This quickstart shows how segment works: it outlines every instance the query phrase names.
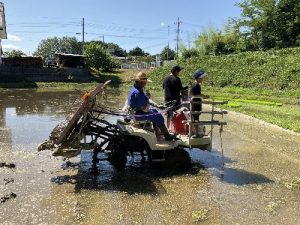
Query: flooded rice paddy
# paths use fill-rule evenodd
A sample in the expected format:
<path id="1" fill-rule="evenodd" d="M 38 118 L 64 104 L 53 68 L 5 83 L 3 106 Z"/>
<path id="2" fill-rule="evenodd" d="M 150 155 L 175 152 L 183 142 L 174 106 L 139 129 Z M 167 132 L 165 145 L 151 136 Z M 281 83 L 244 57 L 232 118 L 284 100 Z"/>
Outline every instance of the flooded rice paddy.
<path id="1" fill-rule="evenodd" d="M 79 156 L 70 160 L 52 157 L 50 151 L 37 152 L 37 145 L 46 139 L 53 128 L 63 120 L 80 94 L 76 92 L 38 92 L 31 90 L 1 90 L 0 95 L 0 224 L 65 224 L 211 224 L 300 224 L 300 136 L 295 135 L 230 114 L 226 116 L 228 124 L 222 136 L 224 156 L 222 161 L 221 139 L 217 127 L 214 131 L 213 152 L 204 152 L 193 149 L 189 151 L 193 162 L 193 168 L 183 171 L 164 171 L 160 168 L 148 169 L 141 169 L 138 162 L 132 160 L 124 172 L 118 172 L 104 159 L 97 164 L 100 173 L 97 177 L 90 174 L 92 156 L 90 152 L 84 152 Z M 125 93 L 121 93 L 109 104 L 120 107 L 125 98 Z"/>

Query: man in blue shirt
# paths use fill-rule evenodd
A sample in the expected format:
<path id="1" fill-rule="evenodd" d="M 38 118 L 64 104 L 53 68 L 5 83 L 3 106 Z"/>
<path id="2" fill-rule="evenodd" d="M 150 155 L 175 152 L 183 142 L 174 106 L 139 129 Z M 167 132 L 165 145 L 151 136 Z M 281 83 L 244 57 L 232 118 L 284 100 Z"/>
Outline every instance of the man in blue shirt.
<path id="1" fill-rule="evenodd" d="M 165 140 L 173 140 L 174 136 L 170 135 L 165 125 L 163 115 L 155 109 L 150 109 L 149 106 L 149 98 L 145 95 L 144 91 L 144 87 L 146 86 L 148 80 L 146 74 L 142 72 L 139 72 L 136 76 L 134 80 L 135 82 L 128 94 L 128 102 L 129 108 L 135 112 L 135 119 L 138 121 L 143 121 L 147 120 L 152 122 L 154 126 L 158 127 L 163 135 L 165 136 Z"/>

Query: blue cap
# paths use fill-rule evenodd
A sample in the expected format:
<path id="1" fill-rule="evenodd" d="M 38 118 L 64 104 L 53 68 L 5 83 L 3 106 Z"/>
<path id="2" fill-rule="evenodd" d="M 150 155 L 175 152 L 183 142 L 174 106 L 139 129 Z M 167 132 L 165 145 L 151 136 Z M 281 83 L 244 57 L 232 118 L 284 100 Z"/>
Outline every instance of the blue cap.
<path id="1" fill-rule="evenodd" d="M 206 72 L 200 69 L 196 71 L 193 76 L 194 76 L 195 79 L 200 78 L 202 78 L 206 76 L 208 74 L 204 73 Z"/>

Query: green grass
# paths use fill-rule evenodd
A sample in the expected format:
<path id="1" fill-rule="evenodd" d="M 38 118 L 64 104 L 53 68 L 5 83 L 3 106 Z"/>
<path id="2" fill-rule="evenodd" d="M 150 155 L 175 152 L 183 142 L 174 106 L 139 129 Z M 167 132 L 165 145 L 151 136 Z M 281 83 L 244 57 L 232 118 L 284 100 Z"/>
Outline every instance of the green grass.
<path id="1" fill-rule="evenodd" d="M 261 105 L 257 104 L 241 103 L 241 106 L 237 108 L 234 108 L 234 112 L 235 111 L 243 113 L 265 121 L 296 132 L 300 132 L 300 107 L 287 105 L 284 105 L 281 107 L 269 105 Z M 233 110 L 231 107 L 228 107 L 229 110 Z M 225 108 L 227 108 L 226 105 Z"/>
<path id="2" fill-rule="evenodd" d="M 203 86 L 203 92 L 216 98 L 221 98 L 229 100 L 236 99 L 241 99 L 249 101 L 254 101 L 261 102 L 261 104 L 289 104 L 296 105 L 300 103 L 300 90 L 288 90 L 284 91 L 276 90 L 261 89 L 253 88 L 228 87 L 221 88 Z"/>
<path id="3" fill-rule="evenodd" d="M 228 104 L 226 104 L 227 107 L 232 108 L 237 108 L 241 107 L 241 104 L 240 104 L 233 102 L 228 102 Z"/>
<path id="4" fill-rule="evenodd" d="M 232 87 L 222 88 L 218 88 L 204 87 L 205 94 L 212 96 L 216 99 L 221 100 L 229 100 L 228 104 L 223 107 L 227 108 L 227 109 L 245 114 L 279 126 L 296 132 L 300 132 L 300 111 L 299 98 L 300 96 L 299 91 L 288 91 L 284 92 L 259 89 L 240 88 Z"/>

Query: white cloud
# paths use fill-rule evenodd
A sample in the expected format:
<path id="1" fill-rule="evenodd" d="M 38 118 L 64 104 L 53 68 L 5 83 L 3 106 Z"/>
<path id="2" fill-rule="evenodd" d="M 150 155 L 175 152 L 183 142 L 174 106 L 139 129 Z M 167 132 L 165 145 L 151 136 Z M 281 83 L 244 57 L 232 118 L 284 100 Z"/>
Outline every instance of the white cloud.
<path id="1" fill-rule="evenodd" d="M 5 50 L 14 50 L 12 49 L 16 50 L 20 50 L 21 49 L 17 46 L 12 44 L 4 44 L 3 46 L 2 44 L 2 49 Z"/>
<path id="2" fill-rule="evenodd" d="M 15 35 L 8 34 L 7 37 L 9 41 L 20 42 L 22 41 L 22 38 Z"/>

